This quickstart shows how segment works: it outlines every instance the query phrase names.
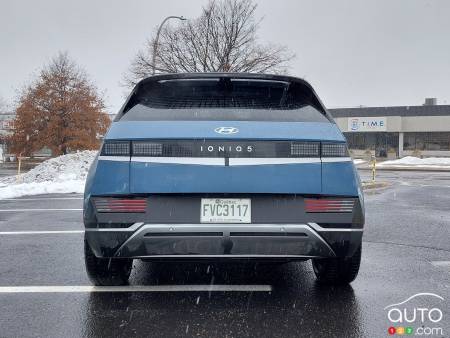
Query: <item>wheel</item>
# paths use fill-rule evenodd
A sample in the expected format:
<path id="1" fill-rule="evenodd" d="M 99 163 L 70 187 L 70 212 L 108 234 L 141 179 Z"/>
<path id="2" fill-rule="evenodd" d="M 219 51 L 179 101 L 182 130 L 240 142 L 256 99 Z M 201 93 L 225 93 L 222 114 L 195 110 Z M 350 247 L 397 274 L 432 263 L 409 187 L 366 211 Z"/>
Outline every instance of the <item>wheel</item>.
<path id="1" fill-rule="evenodd" d="M 89 278 L 94 285 L 101 286 L 115 286 L 127 284 L 131 272 L 133 259 L 121 258 L 97 258 L 90 247 L 86 240 L 84 242 L 85 264 L 87 273 Z"/>
<path id="2" fill-rule="evenodd" d="M 314 272 L 319 283 L 331 285 L 339 285 L 351 283 L 358 275 L 361 259 L 361 244 L 352 256 L 345 258 L 329 258 L 313 259 L 312 264 Z"/>

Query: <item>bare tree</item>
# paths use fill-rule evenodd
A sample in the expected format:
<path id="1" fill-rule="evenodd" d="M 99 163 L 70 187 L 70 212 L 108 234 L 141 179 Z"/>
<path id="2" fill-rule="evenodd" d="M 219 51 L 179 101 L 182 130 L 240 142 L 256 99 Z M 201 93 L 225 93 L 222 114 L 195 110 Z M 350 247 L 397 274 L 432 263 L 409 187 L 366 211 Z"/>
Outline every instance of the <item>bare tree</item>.
<path id="1" fill-rule="evenodd" d="M 6 110 L 6 102 L 3 98 L 3 97 L 0 96 L 0 112 L 4 112 L 2 111 Z"/>
<path id="2" fill-rule="evenodd" d="M 144 49 L 138 52 L 132 63 L 129 71 L 125 78 L 126 85 L 132 86 L 140 80 L 152 74 L 153 67 L 160 72 L 245 72 L 268 73 L 286 73 L 290 61 L 294 56 L 287 47 L 275 44 L 259 44 L 257 33 L 261 19 L 255 19 L 255 12 L 257 5 L 250 0 L 210 0 L 199 17 L 176 26 L 167 25 L 162 29 L 157 48 L 155 65 L 152 64 L 152 55 L 153 47 L 156 42 L 154 37 L 149 41 Z"/>
<path id="3" fill-rule="evenodd" d="M 1 96 L 0 97 L 0 114 L 4 114 L 9 112 L 9 106 L 7 101 Z"/>
<path id="4" fill-rule="evenodd" d="M 99 145 L 99 135 L 104 134 L 110 124 L 110 120 L 104 110 L 104 102 L 94 86 L 89 80 L 85 72 L 72 61 L 66 53 L 60 53 L 42 70 L 37 78 L 32 84 L 25 88 L 19 98 L 19 103 L 16 109 L 16 117 L 13 123 L 13 134 L 11 138 L 12 151 L 17 154 L 29 155 L 45 146 L 49 147 L 56 154 L 65 154 L 69 151 L 88 149 L 96 149 Z"/>

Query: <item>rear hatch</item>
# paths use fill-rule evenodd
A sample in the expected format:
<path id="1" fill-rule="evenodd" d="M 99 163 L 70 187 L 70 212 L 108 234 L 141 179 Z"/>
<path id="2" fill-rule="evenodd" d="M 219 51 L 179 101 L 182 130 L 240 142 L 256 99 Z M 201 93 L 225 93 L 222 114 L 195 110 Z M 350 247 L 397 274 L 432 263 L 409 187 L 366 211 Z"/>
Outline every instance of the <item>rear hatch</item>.
<path id="1" fill-rule="evenodd" d="M 235 121 L 209 121 L 185 122 L 120 122 L 113 126 L 108 136 L 118 141 L 131 139 L 130 186 L 130 193 L 292 193 L 319 194 L 321 190 L 321 160 L 319 153 L 321 142 L 328 141 L 335 142 L 342 139 L 334 124 L 328 123 L 249 122 Z M 234 128 L 238 132 L 226 135 L 215 132 L 221 128 Z"/>
<path id="2" fill-rule="evenodd" d="M 325 157 L 328 163 L 334 163 L 329 159 L 338 157 L 339 164 L 349 160 L 343 135 L 327 114 L 309 85 L 298 79 L 283 77 L 239 76 L 227 74 L 204 76 L 193 75 L 180 78 L 156 77 L 138 85 L 107 134 L 100 159 L 112 160 L 118 149 L 128 149 L 129 169 L 129 193 L 137 194 L 154 193 L 259 193 L 320 194 L 324 192 L 323 185 L 322 164 Z M 347 167 L 339 170 L 353 180 L 352 164 L 348 162 Z M 347 187 L 347 192 L 355 192 L 354 187 Z M 334 186 L 334 190 L 339 194 L 343 192 Z"/>

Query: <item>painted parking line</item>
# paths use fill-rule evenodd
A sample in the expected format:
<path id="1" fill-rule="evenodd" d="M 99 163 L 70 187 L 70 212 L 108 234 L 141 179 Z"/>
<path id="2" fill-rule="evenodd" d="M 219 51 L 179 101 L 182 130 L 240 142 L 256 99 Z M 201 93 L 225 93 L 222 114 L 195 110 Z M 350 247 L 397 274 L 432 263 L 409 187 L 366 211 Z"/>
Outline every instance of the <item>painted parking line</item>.
<path id="1" fill-rule="evenodd" d="M 166 285 L 144 286 L 0 286 L 0 293 L 12 294 L 17 293 L 81 293 L 104 292 L 199 292 L 197 291 L 206 292 L 272 292 L 272 285 L 221 285 Z"/>
<path id="2" fill-rule="evenodd" d="M 438 268 L 443 268 L 441 269 L 449 270 L 450 272 L 450 261 L 431 261 L 430 263 L 434 266 Z"/>
<path id="3" fill-rule="evenodd" d="M 60 231 L 54 230 L 56 231 L 14 231 L 0 232 L 0 236 L 5 235 L 33 235 L 52 234 L 80 234 L 84 233 L 84 230 L 64 230 Z"/>
<path id="4" fill-rule="evenodd" d="M 450 185 L 438 185 L 426 184 L 422 184 L 420 183 L 416 184 L 412 182 L 402 181 L 400 181 L 399 184 L 403 186 L 420 187 L 425 187 L 442 188 L 450 188 Z"/>
<path id="5" fill-rule="evenodd" d="M 84 210 L 80 208 L 77 208 L 73 209 L 0 209 L 0 212 L 40 212 L 45 211 L 43 212 L 52 211 L 80 211 Z"/>
<path id="6" fill-rule="evenodd" d="M 0 199 L 0 203 L 2 201 L 36 201 L 55 200 L 83 200 L 83 197 L 43 197 L 41 198 L 8 198 Z"/>

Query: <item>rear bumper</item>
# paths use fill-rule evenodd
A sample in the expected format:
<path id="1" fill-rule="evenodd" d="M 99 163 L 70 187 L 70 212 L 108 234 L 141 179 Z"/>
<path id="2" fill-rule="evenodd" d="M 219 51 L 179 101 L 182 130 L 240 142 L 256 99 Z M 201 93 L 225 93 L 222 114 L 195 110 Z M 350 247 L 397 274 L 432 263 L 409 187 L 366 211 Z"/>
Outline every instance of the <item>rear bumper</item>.
<path id="1" fill-rule="evenodd" d="M 363 228 L 322 228 L 316 223 L 294 224 L 161 224 L 135 223 L 127 228 L 86 228 L 86 239 L 97 257 L 120 257 L 158 259 L 229 259 L 239 258 L 246 259 L 277 259 L 296 260 L 342 256 L 350 256 L 362 241 Z"/>

